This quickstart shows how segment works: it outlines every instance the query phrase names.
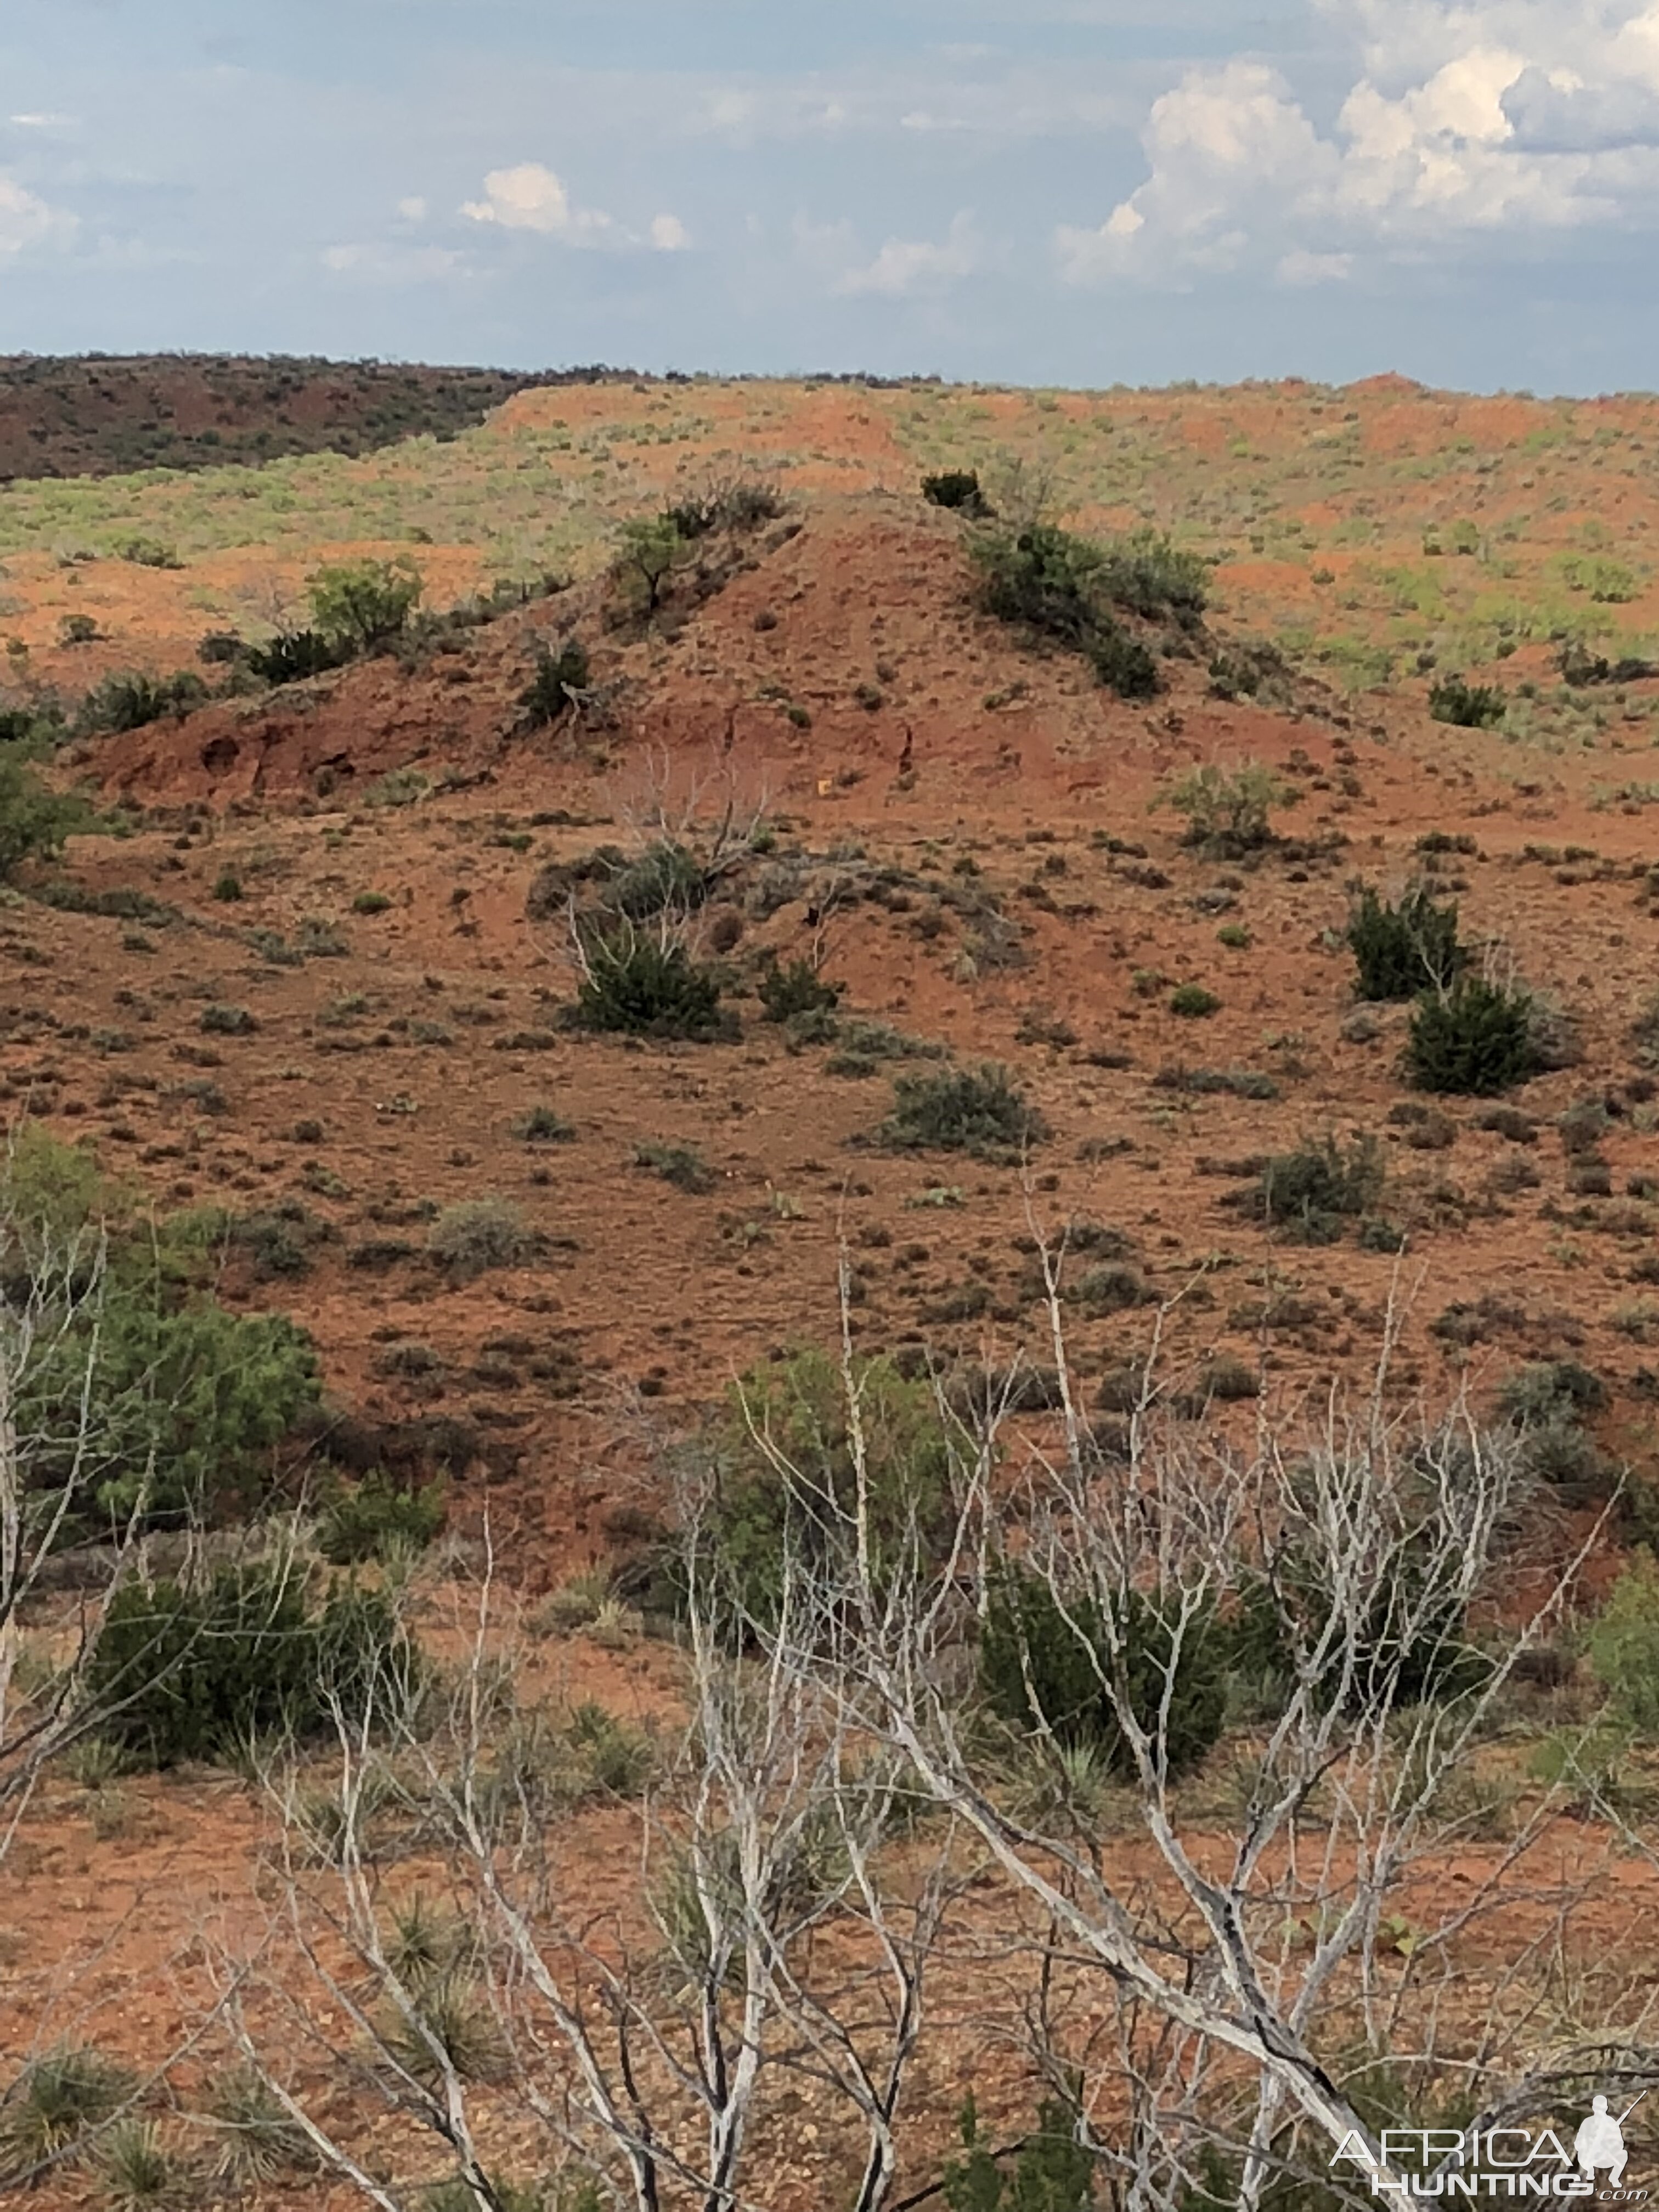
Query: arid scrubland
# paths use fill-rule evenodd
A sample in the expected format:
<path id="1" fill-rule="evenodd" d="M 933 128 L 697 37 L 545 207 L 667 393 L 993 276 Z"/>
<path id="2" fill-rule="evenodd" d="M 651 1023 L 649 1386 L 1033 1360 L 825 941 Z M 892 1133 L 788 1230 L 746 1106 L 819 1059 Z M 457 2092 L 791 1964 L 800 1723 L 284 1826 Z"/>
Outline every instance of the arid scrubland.
<path id="1" fill-rule="evenodd" d="M 11 483 L 0 502 L 0 1082 L 9 1133 L 0 1217 L 0 2175 L 43 2203 L 794 2208 L 1300 2212 L 1371 2194 L 1331 2153 L 1357 2129 L 1576 2125 L 1591 2095 L 1652 2079 L 1659 1678 L 1659 610 L 1651 554 L 1659 401 L 1468 400 L 1400 384 L 1073 393 L 615 379 L 527 391 L 459 434 L 245 466 Z"/>

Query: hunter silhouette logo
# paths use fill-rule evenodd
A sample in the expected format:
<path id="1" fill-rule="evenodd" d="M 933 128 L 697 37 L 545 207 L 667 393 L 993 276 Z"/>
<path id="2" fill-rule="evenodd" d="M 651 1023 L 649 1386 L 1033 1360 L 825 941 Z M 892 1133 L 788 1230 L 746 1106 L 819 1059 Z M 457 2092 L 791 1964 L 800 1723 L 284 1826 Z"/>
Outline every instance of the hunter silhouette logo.
<path id="1" fill-rule="evenodd" d="M 1574 2140 L 1574 2154 L 1582 2175 L 1593 2180 L 1600 2169 L 1607 2169 L 1608 2185 L 1614 2191 L 1620 2190 L 1629 2156 L 1623 2137 L 1623 2124 L 1647 2094 L 1644 2090 L 1617 2119 L 1609 2115 L 1607 2097 L 1599 2094 L 1593 2098 L 1592 2113 L 1581 2123 Z"/>
<path id="2" fill-rule="evenodd" d="M 1374 2151 L 1356 2130 L 1344 2138 L 1330 2161 L 1369 2168 L 1372 2193 L 1424 2198 L 1490 2197 L 1573 2197 L 1619 2205 L 1645 2204 L 1649 2190 L 1622 2186 L 1629 2157 L 1623 2126 L 1649 2093 L 1644 2090 L 1615 2118 L 1604 2094 L 1594 2095 L 1591 2112 L 1579 2124 L 1569 2150 L 1556 2130 L 1499 2127 L 1462 2132 L 1450 2130 L 1385 2130 Z"/>

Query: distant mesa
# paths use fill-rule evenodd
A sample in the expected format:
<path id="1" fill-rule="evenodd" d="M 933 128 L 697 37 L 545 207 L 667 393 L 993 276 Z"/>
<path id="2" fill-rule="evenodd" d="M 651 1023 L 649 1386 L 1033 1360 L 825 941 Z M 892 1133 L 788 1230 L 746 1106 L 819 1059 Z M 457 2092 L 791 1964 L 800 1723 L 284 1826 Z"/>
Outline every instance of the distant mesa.
<path id="1" fill-rule="evenodd" d="M 325 451 L 356 457 L 416 436 L 453 438 L 522 391 L 544 386 L 633 380 L 635 372 L 598 366 L 533 373 L 293 357 L 180 356 L 0 356 L 0 481 L 108 476 L 160 469 L 187 471 L 264 462 Z"/>

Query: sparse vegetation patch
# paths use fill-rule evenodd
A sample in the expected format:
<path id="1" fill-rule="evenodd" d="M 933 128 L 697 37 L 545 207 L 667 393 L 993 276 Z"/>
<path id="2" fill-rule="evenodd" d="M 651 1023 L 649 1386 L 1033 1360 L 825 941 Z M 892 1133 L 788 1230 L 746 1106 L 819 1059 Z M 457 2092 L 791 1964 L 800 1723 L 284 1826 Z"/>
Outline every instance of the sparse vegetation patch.
<path id="1" fill-rule="evenodd" d="M 1043 1141 L 1050 1132 L 1042 1115 L 1027 1102 L 1006 1068 L 988 1063 L 980 1067 L 898 1078 L 895 1086 L 895 1109 L 878 1133 L 880 1141 L 890 1150 L 962 1150 L 988 1158 L 1012 1158 Z"/>

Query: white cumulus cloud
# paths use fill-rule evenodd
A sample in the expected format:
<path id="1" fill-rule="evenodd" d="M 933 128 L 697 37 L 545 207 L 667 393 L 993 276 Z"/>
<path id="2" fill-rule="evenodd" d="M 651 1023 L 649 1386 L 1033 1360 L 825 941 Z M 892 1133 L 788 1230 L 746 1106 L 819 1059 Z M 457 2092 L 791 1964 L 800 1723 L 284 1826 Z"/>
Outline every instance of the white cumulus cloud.
<path id="1" fill-rule="evenodd" d="M 1154 104 L 1143 136 L 1152 172 L 1145 184 L 1115 208 L 1097 230 L 1063 228 L 1057 238 L 1061 273 L 1070 283 L 1087 283 L 1121 275 L 1225 271 L 1245 263 L 1266 228 L 1279 232 L 1312 212 L 1333 190 L 1340 157 L 1320 137 L 1279 72 L 1260 63 L 1240 60 L 1193 72 Z"/>
<path id="2" fill-rule="evenodd" d="M 963 210 L 954 219 L 945 239 L 939 242 L 889 239 L 868 264 L 844 270 L 834 287 L 840 295 L 872 295 L 896 299 L 943 290 L 974 274 L 983 266 L 984 249 L 970 214 Z"/>
<path id="3" fill-rule="evenodd" d="M 484 180 L 484 199 L 465 203 L 460 212 L 473 222 L 556 238 L 571 245 L 591 246 L 611 242 L 617 230 L 611 216 L 600 211 L 577 208 L 560 176 L 542 163 L 528 162 L 489 173 Z"/>
<path id="4" fill-rule="evenodd" d="M 53 207 L 12 178 L 0 173 L 0 256 L 14 257 L 32 247 L 51 244 L 68 244 L 77 227 L 76 217 Z"/>
<path id="5" fill-rule="evenodd" d="M 690 245 L 690 233 L 680 218 L 667 211 L 655 216 L 642 239 L 605 212 L 578 205 L 563 179 L 554 170 L 537 161 L 491 171 L 484 179 L 484 198 L 463 204 L 460 213 L 473 222 L 541 236 L 573 246 L 623 251 L 646 246 L 659 252 L 672 253 L 685 251 Z"/>
<path id="6" fill-rule="evenodd" d="M 1142 129 L 1146 178 L 1094 227 L 1062 227 L 1054 241 L 1062 276 L 1085 286 L 1126 277 L 1179 284 L 1231 270 L 1266 272 L 1292 286 L 1340 281 L 1371 257 L 1452 253 L 1468 239 L 1612 224 L 1645 228 L 1659 223 L 1659 0 L 1318 0 L 1322 15 L 1352 40 L 1355 74 L 1331 128 L 1320 129 L 1283 73 L 1252 58 L 1195 66 L 1154 103 Z"/>

